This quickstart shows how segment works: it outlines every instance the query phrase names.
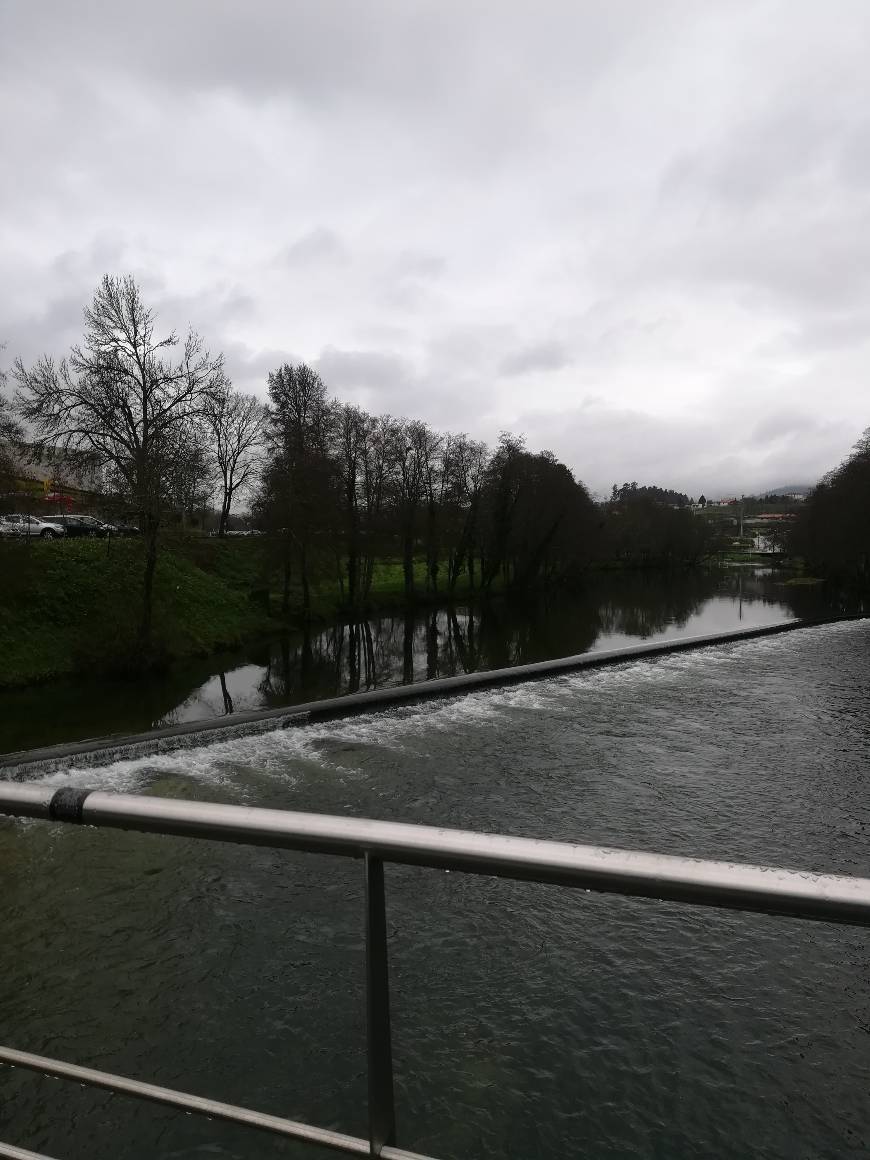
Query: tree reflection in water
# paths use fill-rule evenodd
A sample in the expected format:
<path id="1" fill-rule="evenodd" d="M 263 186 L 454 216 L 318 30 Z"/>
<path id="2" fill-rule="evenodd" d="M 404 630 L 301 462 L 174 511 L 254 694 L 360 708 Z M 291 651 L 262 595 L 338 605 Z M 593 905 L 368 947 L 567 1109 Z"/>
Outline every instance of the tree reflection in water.
<path id="1" fill-rule="evenodd" d="M 581 592 L 541 594 L 532 599 L 491 600 L 481 605 L 411 611 L 314 628 L 286 638 L 271 648 L 259 688 L 265 705 L 279 705 L 370 689 L 540 661 L 662 635 L 702 634 L 753 623 L 768 623 L 791 616 L 796 603 L 806 604 L 806 590 L 789 589 L 769 574 L 749 574 L 735 569 L 724 574 L 694 571 L 668 576 L 641 574 L 599 577 Z M 821 614 L 817 592 L 814 611 L 804 606 L 802 615 Z"/>
<path id="2" fill-rule="evenodd" d="M 0 752 L 112 733 L 127 733 L 263 707 L 274 707 L 375 688 L 533 662 L 667 636 L 705 634 L 795 617 L 814 617 L 858 609 L 827 588 L 786 586 L 783 575 L 762 569 L 696 570 L 679 573 L 611 573 L 592 576 L 582 590 L 545 592 L 526 600 L 493 600 L 473 606 L 425 608 L 314 627 L 217 657 L 205 657 L 144 680 L 129 682 L 76 678 L 0 695 Z"/>

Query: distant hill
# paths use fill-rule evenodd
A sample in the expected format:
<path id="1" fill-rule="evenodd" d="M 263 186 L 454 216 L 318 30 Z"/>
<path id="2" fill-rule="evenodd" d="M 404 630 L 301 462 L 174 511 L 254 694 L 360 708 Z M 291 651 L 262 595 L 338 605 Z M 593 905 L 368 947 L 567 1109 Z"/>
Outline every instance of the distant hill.
<path id="1" fill-rule="evenodd" d="M 808 495 L 813 489 L 813 485 L 801 484 L 802 485 L 789 484 L 767 489 L 759 494 L 759 498 L 763 498 L 773 495 L 787 495 L 791 494 Z"/>

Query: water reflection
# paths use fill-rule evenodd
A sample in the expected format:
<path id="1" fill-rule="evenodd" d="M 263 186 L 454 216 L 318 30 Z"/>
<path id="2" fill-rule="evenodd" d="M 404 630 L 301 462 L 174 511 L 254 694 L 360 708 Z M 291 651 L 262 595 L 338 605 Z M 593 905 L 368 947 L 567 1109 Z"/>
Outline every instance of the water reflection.
<path id="1" fill-rule="evenodd" d="M 823 589 L 786 586 L 783 575 L 767 569 L 734 569 L 722 572 L 693 571 L 675 575 L 613 574 L 594 577 L 581 592 L 544 594 L 532 601 L 496 600 L 481 605 L 376 615 L 361 621 L 320 626 L 242 650 L 178 667 L 162 677 L 136 682 L 69 680 L 0 696 L 0 752 L 97 735 L 128 732 L 263 707 L 274 707 L 375 688 L 515 665 L 643 641 L 716 632 L 846 609 L 845 603 Z"/>
<path id="2" fill-rule="evenodd" d="M 603 577 L 580 594 L 543 596 L 531 602 L 493 601 L 483 605 L 376 616 L 357 622 L 336 624 L 274 641 L 261 655 L 260 663 L 220 673 L 162 719 L 164 725 L 223 712 L 227 703 L 237 708 L 274 707 L 397 684 L 404 684 L 604 649 L 640 641 L 701 634 L 772 623 L 799 615 L 821 615 L 823 602 L 819 590 L 788 588 L 772 570 L 733 570 L 724 574 L 690 573 L 672 577 L 664 585 L 660 576 Z"/>

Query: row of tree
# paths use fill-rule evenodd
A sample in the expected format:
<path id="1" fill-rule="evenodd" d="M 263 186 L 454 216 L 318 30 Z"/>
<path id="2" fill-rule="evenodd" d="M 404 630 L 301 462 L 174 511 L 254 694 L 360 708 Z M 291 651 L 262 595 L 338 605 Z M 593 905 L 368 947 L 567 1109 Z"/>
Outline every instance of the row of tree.
<path id="1" fill-rule="evenodd" d="M 304 365 L 284 365 L 269 375 L 267 460 L 255 510 L 262 524 L 268 528 L 283 566 L 285 599 L 294 573 L 302 590 L 303 606 L 310 607 L 312 579 L 325 573 L 336 576 L 347 604 L 357 608 L 370 594 L 376 562 L 388 556 L 400 558 L 405 596 L 412 600 L 420 581 L 428 592 L 452 592 L 463 575 L 471 588 L 490 589 L 496 582 L 522 587 L 576 571 L 591 558 L 590 545 L 599 514 L 587 491 L 552 454 L 527 452 L 523 440 L 504 433 L 494 451 L 463 434 L 440 433 L 421 421 L 371 415 L 360 408 L 332 399 L 316 371 Z M 422 581 L 417 575 L 419 558 L 426 561 Z"/>
<path id="2" fill-rule="evenodd" d="M 108 493 L 119 497 L 139 517 L 145 543 L 141 635 L 146 648 L 151 634 L 152 595 L 160 529 L 170 513 L 190 513 L 220 495 L 219 532 L 225 532 L 235 499 L 247 488 L 259 526 L 267 530 L 272 559 L 282 572 L 285 606 L 296 583 L 306 610 L 311 608 L 313 583 L 325 577 L 337 580 L 346 606 L 359 609 L 369 598 L 378 561 L 400 559 L 405 595 L 412 602 L 421 583 L 429 592 L 453 593 L 462 578 L 470 589 L 487 591 L 498 585 L 522 588 L 575 575 L 601 558 L 645 565 L 691 561 L 704 554 L 707 525 L 693 518 L 684 496 L 658 488 L 616 487 L 608 503 L 595 505 L 585 487 L 549 452 L 531 453 L 520 438 L 504 433 L 492 449 L 466 435 L 438 432 L 421 421 L 374 415 L 330 397 L 317 372 L 307 365 L 283 365 L 268 376 L 268 405 L 232 389 L 221 356 L 212 356 L 197 333 L 160 333 L 133 277 L 105 276 L 84 313 L 85 336 L 59 364 L 46 355 L 30 368 L 15 360 L 16 416 L 0 401 L 0 443 L 23 439 L 23 422 L 31 454 L 85 456 L 103 472 Z"/>
<path id="3" fill-rule="evenodd" d="M 857 585 L 866 591 L 870 586 L 870 429 L 868 429 L 845 460 L 822 480 L 800 507 L 798 518 L 790 535 L 789 548 L 793 554 L 803 557 L 811 569 L 837 580 Z"/>
<path id="4" fill-rule="evenodd" d="M 611 502 L 622 502 L 639 498 L 645 498 L 650 499 L 660 504 L 665 504 L 677 507 L 685 507 L 694 505 L 694 500 L 686 494 L 652 485 L 639 485 L 634 481 L 630 483 L 625 483 L 619 488 L 615 483 L 612 488 Z M 701 500 L 706 504 L 706 499 L 702 495 Z"/>

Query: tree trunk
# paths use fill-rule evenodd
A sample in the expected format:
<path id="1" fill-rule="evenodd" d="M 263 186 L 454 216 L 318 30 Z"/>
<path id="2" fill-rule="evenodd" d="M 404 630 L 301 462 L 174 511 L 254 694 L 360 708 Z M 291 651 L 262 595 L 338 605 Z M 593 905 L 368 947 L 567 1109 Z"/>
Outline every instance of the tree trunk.
<path id="1" fill-rule="evenodd" d="M 426 548 L 427 566 L 426 587 L 427 591 L 437 592 L 437 577 L 439 569 L 439 556 L 436 533 L 437 527 L 437 518 L 434 504 L 430 503 L 428 511 L 427 530 L 427 544 Z"/>
<path id="2" fill-rule="evenodd" d="M 356 518 L 352 515 L 348 538 L 346 568 L 348 595 L 348 603 L 351 609 L 356 609 L 359 599 L 359 532 Z"/>
<path id="3" fill-rule="evenodd" d="M 449 623 L 461 667 L 464 673 L 471 671 L 469 666 L 468 655 L 462 635 L 462 632 L 455 611 L 451 609 L 449 613 Z"/>
<path id="4" fill-rule="evenodd" d="M 349 626 L 348 655 L 348 693 L 355 693 L 359 690 L 360 680 L 360 626 L 352 620 Z"/>
<path id="5" fill-rule="evenodd" d="M 289 558 L 285 557 L 283 569 L 282 612 L 285 616 L 289 614 L 290 602 L 291 563 Z"/>
<path id="6" fill-rule="evenodd" d="M 143 599 L 142 616 L 140 632 L 140 641 L 143 652 L 147 656 L 151 643 L 153 602 L 153 586 L 157 557 L 157 539 L 159 523 L 157 517 L 150 513 L 145 516 L 145 561 L 143 585 Z"/>
<path id="7" fill-rule="evenodd" d="M 411 529 L 406 529 L 404 537 L 403 550 L 403 571 L 405 595 L 407 601 L 412 601 L 414 596 L 414 557 L 413 553 L 414 545 L 414 538 Z"/>
<path id="8" fill-rule="evenodd" d="M 404 618 L 403 633 L 403 684 L 412 684 L 414 680 L 414 635 L 415 624 L 413 614 L 406 610 Z"/>
<path id="9" fill-rule="evenodd" d="M 427 679 L 435 679 L 438 674 L 438 641 L 439 631 L 437 625 L 437 615 L 433 610 L 427 629 Z"/>
<path id="10" fill-rule="evenodd" d="M 374 645 L 370 623 L 366 620 L 364 623 L 364 648 L 366 683 L 366 687 L 371 687 L 375 681 L 375 673 L 376 667 Z"/>
<path id="11" fill-rule="evenodd" d="M 358 583 L 359 565 L 358 556 L 355 548 L 351 548 L 347 558 L 347 575 L 348 603 L 352 609 L 356 609 L 358 602 Z"/>
<path id="12" fill-rule="evenodd" d="M 303 596 L 303 612 L 307 623 L 310 618 L 310 588 L 307 561 L 307 547 L 303 544 L 301 548 L 300 559 L 301 580 Z"/>

